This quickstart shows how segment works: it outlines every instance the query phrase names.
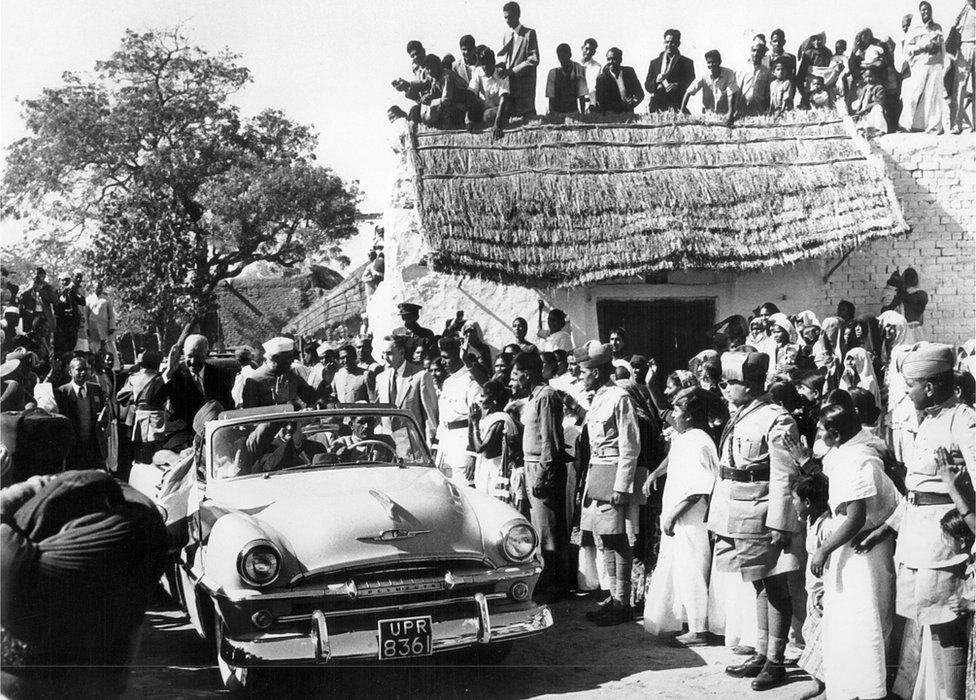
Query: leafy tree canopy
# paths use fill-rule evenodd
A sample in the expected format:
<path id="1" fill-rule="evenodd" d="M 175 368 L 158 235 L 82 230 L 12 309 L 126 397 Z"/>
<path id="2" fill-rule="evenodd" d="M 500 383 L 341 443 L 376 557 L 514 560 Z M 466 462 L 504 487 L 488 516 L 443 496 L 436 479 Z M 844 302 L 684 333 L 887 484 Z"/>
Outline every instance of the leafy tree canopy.
<path id="1" fill-rule="evenodd" d="M 243 118 L 228 98 L 251 81 L 250 71 L 239 63 L 240 57 L 226 50 L 213 54 L 191 44 L 177 31 L 126 32 L 120 48 L 107 60 L 97 62 L 92 76 L 64 73 L 63 84 L 22 103 L 28 135 L 8 147 L 1 214 L 22 219 L 60 245 L 79 236 L 92 277 L 115 290 L 128 308 L 141 310 L 153 329 L 167 335 L 181 321 L 199 321 L 211 306 L 216 286 L 258 260 L 290 267 L 312 257 L 342 261 L 339 245 L 356 232 L 355 217 L 360 196 L 357 183 L 345 183 L 329 169 L 315 164 L 316 135 L 310 127 L 292 122 L 280 111 L 269 109 L 250 119 Z"/>

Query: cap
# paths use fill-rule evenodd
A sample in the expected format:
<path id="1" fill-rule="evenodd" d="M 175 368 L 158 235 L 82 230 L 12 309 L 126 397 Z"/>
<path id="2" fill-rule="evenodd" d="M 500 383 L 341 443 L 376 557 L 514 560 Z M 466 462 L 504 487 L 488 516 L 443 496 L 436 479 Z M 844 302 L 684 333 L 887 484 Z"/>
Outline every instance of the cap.
<path id="1" fill-rule="evenodd" d="M 418 314 L 423 307 L 420 305 L 413 303 L 408 303 L 404 302 L 397 305 L 399 315 L 412 314 Z"/>
<path id="2" fill-rule="evenodd" d="M 586 368 L 593 368 L 612 363 L 613 358 L 612 347 L 608 344 L 603 344 L 596 340 L 591 340 L 584 345 L 574 350 L 573 355 L 581 367 Z"/>
<path id="3" fill-rule="evenodd" d="M 262 346 L 266 355 L 270 357 L 275 355 L 294 351 L 294 340 L 284 337 L 275 337 L 265 342 Z"/>
<path id="4" fill-rule="evenodd" d="M 325 357 L 328 353 L 337 354 L 333 343 L 323 342 L 318 345 L 315 351 L 317 356 L 321 359 Z"/>
<path id="5" fill-rule="evenodd" d="M 19 315 L 19 309 L 14 306 L 8 306 L 3 309 L 3 314 L 5 315 L 12 314 Z"/>
<path id="6" fill-rule="evenodd" d="M 721 355 L 722 379 L 728 381 L 736 381 L 746 383 L 764 383 L 768 369 L 769 361 L 769 356 L 764 353 L 752 352 L 730 352 Z"/>
<path id="7" fill-rule="evenodd" d="M 951 371 L 955 364 L 955 356 L 952 346 L 940 343 L 924 342 L 918 342 L 900 357 L 898 367 L 905 379 L 927 379 Z"/>

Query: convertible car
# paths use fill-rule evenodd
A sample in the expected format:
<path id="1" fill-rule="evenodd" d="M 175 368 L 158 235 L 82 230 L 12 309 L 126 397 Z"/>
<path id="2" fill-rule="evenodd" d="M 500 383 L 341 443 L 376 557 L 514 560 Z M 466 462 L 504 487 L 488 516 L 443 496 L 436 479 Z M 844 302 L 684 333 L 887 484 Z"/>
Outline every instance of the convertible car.
<path id="1" fill-rule="evenodd" d="M 531 600 L 542 566 L 536 531 L 515 509 L 493 497 L 457 487 L 437 470 L 412 416 L 399 409 L 358 404 L 326 410 L 292 412 L 275 408 L 226 412 L 206 424 L 205 436 L 192 455 L 160 465 L 137 465 L 131 482 L 162 505 L 170 528 L 183 533 L 168 582 L 199 634 L 213 642 L 222 679 L 228 688 L 239 689 L 253 682 L 256 668 L 360 659 L 395 660 L 472 647 L 485 662 L 497 662 L 506 656 L 513 640 L 540 632 L 554 624 L 550 609 Z"/>

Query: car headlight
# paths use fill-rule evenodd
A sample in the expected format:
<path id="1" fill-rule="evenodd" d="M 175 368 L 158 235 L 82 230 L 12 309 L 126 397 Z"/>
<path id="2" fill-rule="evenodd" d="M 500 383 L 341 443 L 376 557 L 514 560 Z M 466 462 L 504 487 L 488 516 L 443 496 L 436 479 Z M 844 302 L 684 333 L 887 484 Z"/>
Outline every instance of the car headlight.
<path id="1" fill-rule="evenodd" d="M 500 548 L 503 555 L 511 561 L 520 562 L 528 560 L 533 554 L 538 544 L 538 536 L 530 524 L 521 520 L 512 520 L 501 529 Z"/>
<path id="2" fill-rule="evenodd" d="M 260 587 L 268 585 L 276 579 L 280 569 L 281 557 L 276 547 L 266 540 L 256 540 L 245 545 L 238 557 L 238 571 L 244 581 L 251 585 Z"/>

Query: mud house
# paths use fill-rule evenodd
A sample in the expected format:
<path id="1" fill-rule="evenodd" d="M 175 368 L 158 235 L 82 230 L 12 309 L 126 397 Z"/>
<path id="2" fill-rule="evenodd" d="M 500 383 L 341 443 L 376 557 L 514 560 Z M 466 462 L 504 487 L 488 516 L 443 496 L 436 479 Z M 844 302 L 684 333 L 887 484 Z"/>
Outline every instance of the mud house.
<path id="1" fill-rule="evenodd" d="M 487 134 L 420 130 L 399 154 L 397 187 L 384 220 L 387 242 L 387 275 L 368 307 L 374 333 L 388 332 L 399 321 L 389 313 L 395 302 L 410 300 L 424 305 L 421 322 L 438 331 L 457 309 L 481 321 L 490 342 L 508 343 L 511 318 L 521 314 L 534 326 L 538 298 L 569 313 L 575 343 L 606 335 L 619 324 L 629 330 L 635 346 L 655 354 L 667 369 L 702 347 L 705 328 L 733 313 L 745 314 L 767 299 L 794 313 L 810 308 L 823 318 L 845 297 L 863 310 L 877 312 L 891 271 L 914 265 L 932 297 L 927 323 L 933 335 L 954 343 L 974 334 L 974 213 L 976 148 L 972 139 L 942 139 L 912 134 L 888 136 L 870 144 L 855 133 L 849 122 L 832 113 L 797 112 L 778 120 L 754 117 L 727 129 L 723 124 L 669 115 L 646 115 L 634 122 L 541 124 L 512 129 L 495 142 Z"/>

